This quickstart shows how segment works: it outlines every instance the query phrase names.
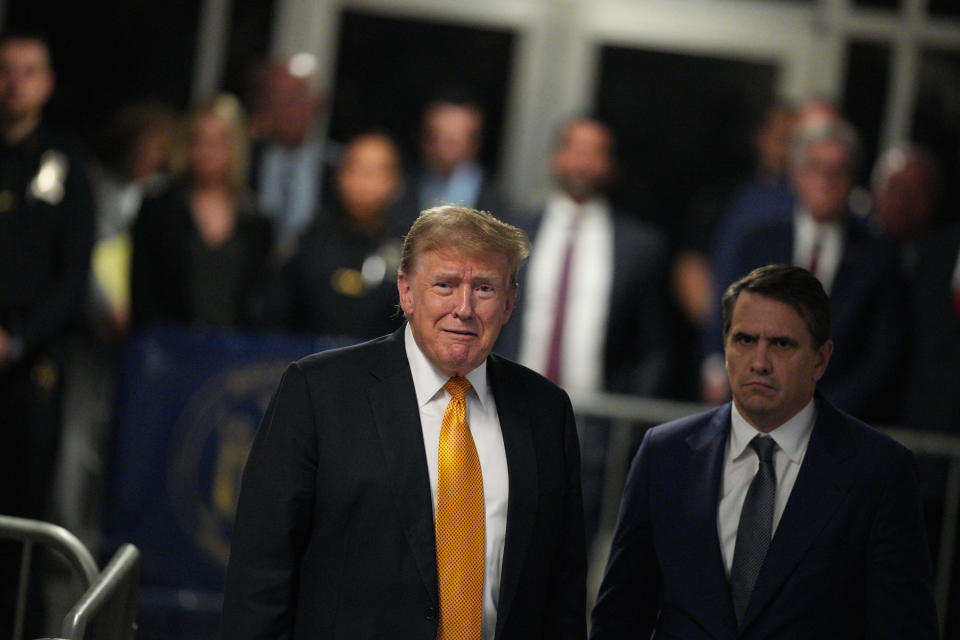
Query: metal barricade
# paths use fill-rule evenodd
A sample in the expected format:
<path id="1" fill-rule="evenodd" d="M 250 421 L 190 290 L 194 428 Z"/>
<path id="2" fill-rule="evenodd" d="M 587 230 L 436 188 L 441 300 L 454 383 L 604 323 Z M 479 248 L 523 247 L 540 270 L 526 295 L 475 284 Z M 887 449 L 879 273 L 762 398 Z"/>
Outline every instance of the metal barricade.
<path id="1" fill-rule="evenodd" d="M 570 393 L 577 420 L 586 417 L 610 420 L 598 527 L 588 559 L 588 592 L 591 602 L 598 592 L 615 528 L 623 489 L 630 461 L 630 447 L 639 442 L 640 431 L 662 423 L 685 417 L 708 410 L 709 406 L 700 404 L 614 394 L 592 393 Z M 960 517 L 960 438 L 939 433 L 880 426 L 880 429 L 920 456 L 947 459 L 948 465 L 937 556 L 934 560 L 936 602 L 943 626 L 952 585 L 951 581 Z"/>
<path id="2" fill-rule="evenodd" d="M 137 598 L 139 590 L 140 553 L 133 544 L 125 544 L 117 551 L 104 569 L 64 619 L 60 637 L 66 640 L 81 640 L 86 637 L 100 639 L 133 640 L 136 632 L 136 622 Z"/>
<path id="3" fill-rule="evenodd" d="M 95 560 L 85 546 L 72 534 L 62 527 L 46 522 L 0 515 L 0 538 L 20 541 L 23 545 L 21 553 L 13 638 L 19 640 L 23 637 L 24 623 L 34 547 L 40 545 L 58 553 L 69 563 L 84 593 L 63 620 L 60 640 L 82 640 L 87 637 L 94 637 L 98 640 L 132 640 L 135 636 L 136 603 L 139 585 L 140 553 L 134 545 L 126 544 L 118 550 L 102 572 L 98 570 Z"/>

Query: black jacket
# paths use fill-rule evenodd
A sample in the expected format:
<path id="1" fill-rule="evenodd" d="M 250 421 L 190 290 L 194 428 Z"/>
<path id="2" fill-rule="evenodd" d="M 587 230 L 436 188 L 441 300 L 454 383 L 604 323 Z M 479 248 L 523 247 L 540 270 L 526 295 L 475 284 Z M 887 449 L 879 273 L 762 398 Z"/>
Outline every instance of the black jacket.
<path id="1" fill-rule="evenodd" d="M 430 483 L 415 392 L 401 329 L 376 341 L 306 357 L 289 367 L 263 419 L 244 471 L 226 581 L 222 637 L 231 640 L 262 638 L 436 639 L 439 602 Z M 507 529 L 502 561 L 496 640 L 569 640 L 585 638 L 585 550 L 577 436 L 569 399 L 561 390 L 533 372 L 501 358 L 489 356 L 488 373 L 500 420 L 509 474 Z"/>
<path id="2" fill-rule="evenodd" d="M 50 348 L 77 318 L 86 291 L 94 229 L 93 205 L 83 154 L 71 140 L 41 125 L 16 145 L 10 146 L 0 143 L 0 326 L 18 343 L 19 356 L 26 360 Z"/>

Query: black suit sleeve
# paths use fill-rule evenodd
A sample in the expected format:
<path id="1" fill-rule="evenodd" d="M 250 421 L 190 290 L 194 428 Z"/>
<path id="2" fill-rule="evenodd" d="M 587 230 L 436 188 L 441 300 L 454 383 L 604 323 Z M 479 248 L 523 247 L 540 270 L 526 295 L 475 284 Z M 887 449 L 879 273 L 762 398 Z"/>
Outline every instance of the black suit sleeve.
<path id="1" fill-rule="evenodd" d="M 580 464 L 579 445 L 574 415 L 568 398 L 564 395 L 566 403 L 564 430 L 564 456 L 566 463 L 566 491 L 563 538 L 557 553 L 547 595 L 543 638 L 578 640 L 586 639 L 586 622 L 585 615 L 586 587 L 585 583 L 586 569 L 584 520 L 580 476 Z"/>
<path id="2" fill-rule="evenodd" d="M 597 601 L 592 613 L 591 640 L 605 640 L 619 638 L 649 638 L 652 632 L 658 612 L 661 575 L 653 544 L 648 487 L 648 458 L 651 447 L 651 432 L 648 431 L 632 463 L 625 488 L 615 534 L 606 570 Z"/>
<path id="3" fill-rule="evenodd" d="M 262 421 L 247 461 L 243 477 L 226 579 L 222 625 L 223 637 L 233 640 L 260 639 L 285 639 L 290 637 L 296 612 L 299 566 L 309 535 L 313 511 L 317 463 L 317 439 L 312 402 L 304 374 L 294 363 L 287 369 Z"/>
<path id="4" fill-rule="evenodd" d="M 873 639 L 898 639 L 903 638 L 935 640 L 938 636 L 937 615 L 931 584 L 931 571 L 913 455 L 905 451 L 899 464 L 890 476 L 889 484 L 885 487 L 869 535 L 864 583 L 865 591 L 866 637 Z"/>

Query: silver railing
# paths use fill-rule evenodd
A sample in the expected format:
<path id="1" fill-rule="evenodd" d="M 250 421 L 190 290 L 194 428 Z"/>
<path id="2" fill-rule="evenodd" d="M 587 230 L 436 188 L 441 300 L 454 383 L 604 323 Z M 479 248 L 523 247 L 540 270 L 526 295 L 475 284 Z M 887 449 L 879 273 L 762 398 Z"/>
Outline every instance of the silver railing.
<path id="1" fill-rule="evenodd" d="M 139 592 L 140 552 L 133 544 L 122 545 L 98 577 L 64 618 L 60 635 L 63 640 L 82 640 L 87 637 L 98 639 L 133 640 L 136 634 L 137 597 Z"/>
<path id="2" fill-rule="evenodd" d="M 100 640 L 132 640 L 135 636 L 136 604 L 139 586 L 140 553 L 134 545 L 126 544 L 117 551 L 102 572 L 98 570 L 95 560 L 85 546 L 71 533 L 62 527 L 46 522 L 0 515 L 0 538 L 20 541 L 22 545 L 15 609 L 13 640 L 23 639 L 25 617 L 34 547 L 39 545 L 56 552 L 68 562 L 79 582 L 82 595 L 63 620 L 60 640 L 83 640 L 88 637 Z"/>
<path id="3" fill-rule="evenodd" d="M 639 432 L 658 424 L 700 413 L 711 408 L 700 404 L 613 394 L 591 393 L 570 393 L 577 418 L 588 417 L 610 420 L 599 520 L 588 560 L 588 595 L 591 608 L 601 582 L 616 523 L 622 493 L 630 462 L 630 447 L 639 443 Z M 889 427 L 877 427 L 920 456 L 945 459 L 948 463 L 938 550 L 935 560 L 935 594 L 942 627 L 945 618 L 951 590 L 952 569 L 960 519 L 960 437 L 931 432 Z"/>

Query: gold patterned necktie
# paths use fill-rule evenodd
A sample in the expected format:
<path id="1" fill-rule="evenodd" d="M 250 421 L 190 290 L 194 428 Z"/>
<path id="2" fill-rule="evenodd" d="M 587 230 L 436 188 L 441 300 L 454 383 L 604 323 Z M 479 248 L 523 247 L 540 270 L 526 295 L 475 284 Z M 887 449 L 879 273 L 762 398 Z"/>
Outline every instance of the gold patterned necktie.
<path id="1" fill-rule="evenodd" d="M 440 620 L 437 640 L 480 640 L 481 632 L 485 557 L 484 506 L 482 475 L 478 456 L 466 419 L 466 392 L 472 387 L 467 379 L 456 375 L 443 386 L 452 395 L 443 417 L 440 435 L 436 519 L 436 546 L 440 601 Z"/>

